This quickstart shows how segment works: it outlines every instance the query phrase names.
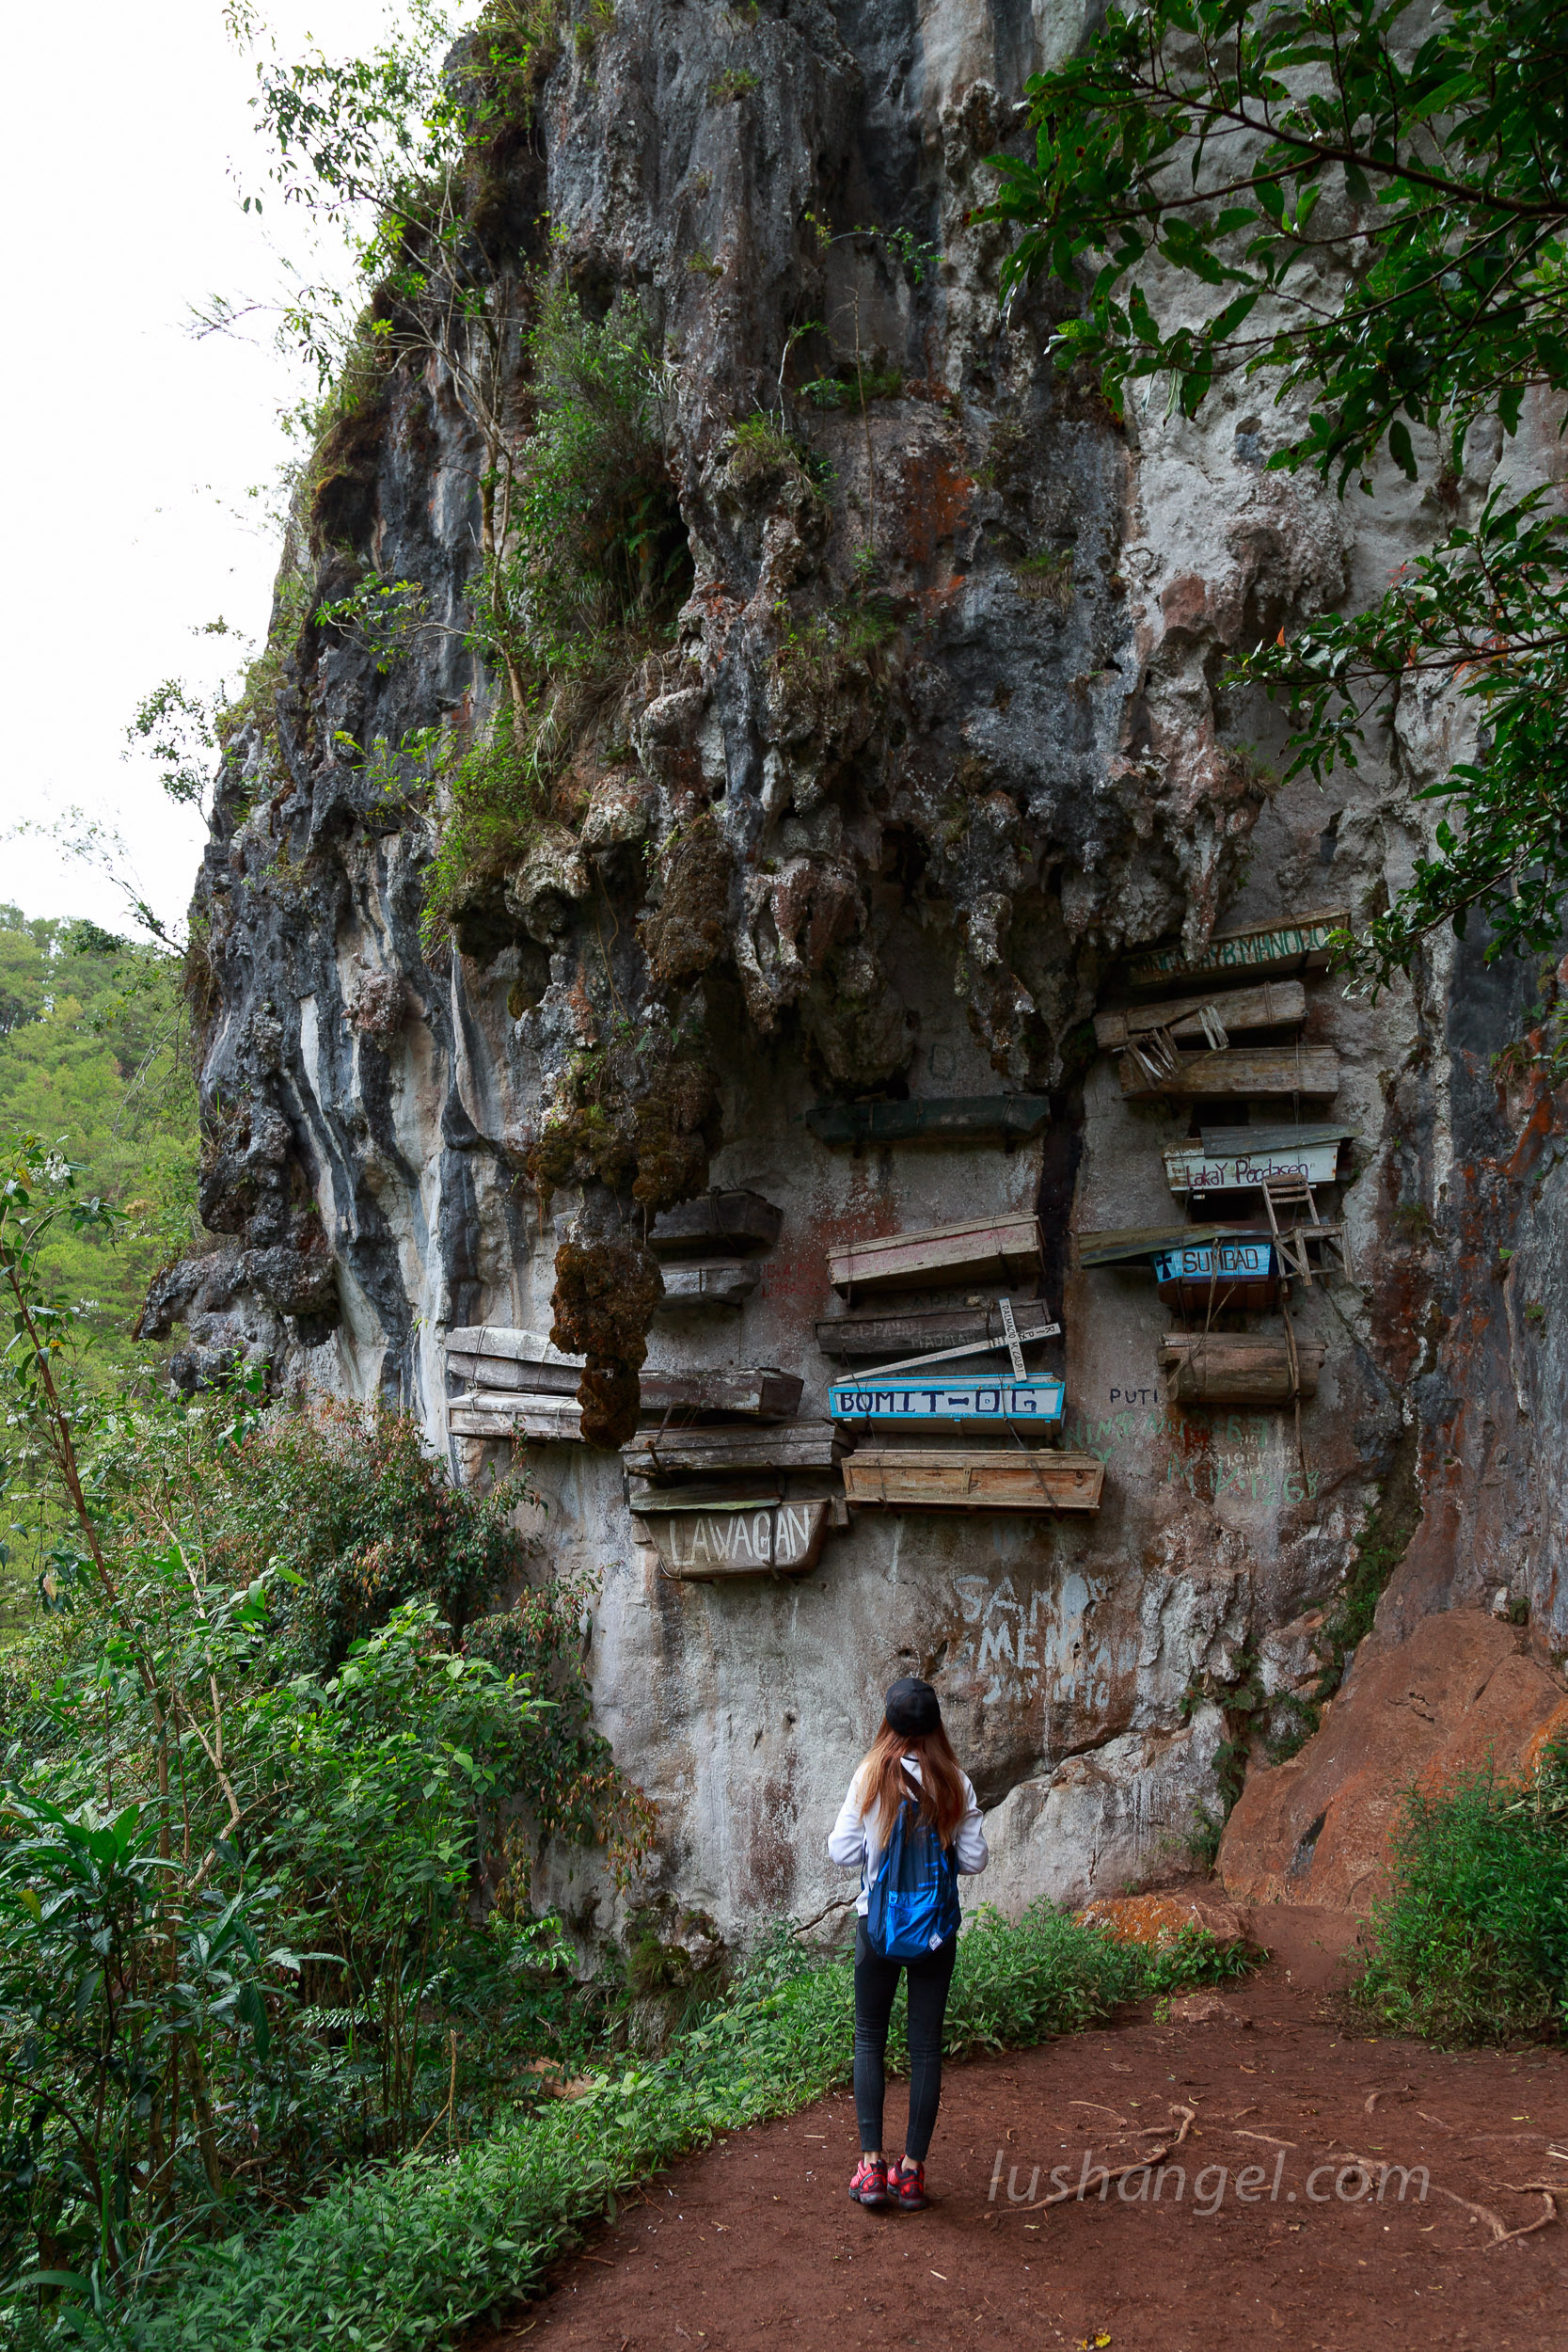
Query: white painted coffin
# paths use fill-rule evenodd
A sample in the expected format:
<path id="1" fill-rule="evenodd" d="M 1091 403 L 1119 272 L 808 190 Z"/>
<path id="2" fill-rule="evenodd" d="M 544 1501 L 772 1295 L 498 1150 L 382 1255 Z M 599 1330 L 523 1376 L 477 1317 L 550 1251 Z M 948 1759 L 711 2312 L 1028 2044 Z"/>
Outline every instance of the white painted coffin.
<path id="1" fill-rule="evenodd" d="M 640 1514 L 667 1575 L 682 1581 L 706 1581 L 741 1576 L 806 1573 L 816 1565 L 832 1508 L 830 1498 L 775 1502 L 741 1503 L 694 1510 Z"/>

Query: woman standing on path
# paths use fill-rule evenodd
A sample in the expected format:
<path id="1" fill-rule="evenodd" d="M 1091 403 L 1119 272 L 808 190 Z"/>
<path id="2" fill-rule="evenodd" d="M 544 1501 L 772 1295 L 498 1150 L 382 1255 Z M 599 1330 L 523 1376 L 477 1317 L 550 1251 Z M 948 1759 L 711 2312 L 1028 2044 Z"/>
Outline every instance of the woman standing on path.
<path id="1" fill-rule="evenodd" d="M 944 1732 L 937 1694 L 927 1682 L 906 1676 L 886 1692 L 884 1721 L 853 1780 L 829 1841 L 829 1857 L 839 1866 L 862 1867 L 855 1963 L 854 2088 L 862 2156 L 848 2193 L 863 2205 L 919 2210 L 927 2205 L 924 2163 L 939 2107 L 942 2031 L 959 1921 L 956 1876 L 979 1874 L 990 1859 L 977 1800 Z M 901 1966 L 909 1976 L 908 2033 L 911 2065 L 910 2113 L 903 2161 L 891 2172 L 882 2148 L 885 2040 Z"/>

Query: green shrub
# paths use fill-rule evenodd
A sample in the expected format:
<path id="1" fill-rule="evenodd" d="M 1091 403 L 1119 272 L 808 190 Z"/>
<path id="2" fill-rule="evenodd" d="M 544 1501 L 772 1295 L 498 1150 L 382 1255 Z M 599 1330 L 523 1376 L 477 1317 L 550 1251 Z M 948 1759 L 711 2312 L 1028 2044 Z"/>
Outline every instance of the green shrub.
<path id="1" fill-rule="evenodd" d="M 702 2011 L 663 2059 L 604 2070 L 589 2096 L 511 2119 L 454 2156 L 417 2156 L 395 2169 L 349 2180 L 251 2245 L 236 2238 L 191 2256 L 163 2306 L 147 2312 L 141 2352 L 201 2352 L 216 2339 L 230 2351 L 402 2352 L 453 2341 L 464 2328 L 538 2292 L 558 2255 L 639 2181 L 719 2135 L 800 2107 L 849 2077 L 854 1991 L 847 1956 L 815 1966 L 783 1931 L 761 1947 L 727 1998 Z M 1153 1957 L 1039 1905 L 1014 1926 L 983 1912 L 961 1937 L 945 2040 L 950 2054 L 1035 2041 L 1104 2018 L 1119 2001 L 1238 1972 L 1246 1963 L 1196 1931 Z M 907 2062 L 900 2002 L 890 2042 L 893 2066 Z"/>
<path id="2" fill-rule="evenodd" d="M 1371 1956 L 1354 1990 L 1358 2003 L 1385 2026 L 1450 2042 L 1476 2042 L 1540 2033 L 1568 2022 L 1568 1748 L 1549 1749 L 1534 1783 L 1527 1788 L 1486 1772 L 1439 1792 L 1409 1791 L 1395 1842 L 1392 1893 L 1370 1919 Z"/>

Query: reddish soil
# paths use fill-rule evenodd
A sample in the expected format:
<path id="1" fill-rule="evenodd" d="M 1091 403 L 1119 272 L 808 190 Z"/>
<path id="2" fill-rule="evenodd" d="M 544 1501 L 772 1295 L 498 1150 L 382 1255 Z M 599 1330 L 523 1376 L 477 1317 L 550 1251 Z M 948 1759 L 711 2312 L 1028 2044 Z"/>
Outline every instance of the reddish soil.
<path id="1" fill-rule="evenodd" d="M 1296 2352 L 1361 2352 L 1369 2344 L 1568 2347 L 1568 2231 L 1560 2220 L 1504 2244 L 1461 2200 L 1490 2209 L 1511 2232 L 1541 2217 L 1549 2201 L 1523 2185 L 1549 2181 L 1568 2198 L 1568 2054 L 1543 2048 L 1450 2055 L 1407 2040 L 1366 2040 L 1332 1989 L 1346 1924 L 1324 1914 L 1258 1915 L 1275 1956 L 1253 1979 L 1191 2004 L 1220 2016 L 1158 2019 L 1149 2004 L 1111 2027 L 949 2070 L 928 2173 L 933 2205 L 920 2216 L 862 2211 L 846 2197 L 856 2151 L 852 2106 L 846 2096 L 733 2138 L 667 2174 L 558 2273 L 552 2292 L 482 2352 L 773 2352 L 784 2344 L 837 2352 L 893 2345 L 1099 2345 L 1123 2352 L 1237 2352 L 1275 2342 Z M 1140 2152 L 1133 2131 L 1180 2126 L 1179 2106 L 1191 2108 L 1183 2199 L 1169 2169 L 1157 2203 L 1147 2174 L 1046 2211 L 1023 2209 L 1035 2166 L 1044 2196 L 1052 2168 L 1122 2164 Z M 1349 2165 L 1426 2167 L 1431 2188 L 1387 2177 L 1381 2204 Z M 901 2086 L 891 2087 L 889 2144 L 896 2146 Z"/>

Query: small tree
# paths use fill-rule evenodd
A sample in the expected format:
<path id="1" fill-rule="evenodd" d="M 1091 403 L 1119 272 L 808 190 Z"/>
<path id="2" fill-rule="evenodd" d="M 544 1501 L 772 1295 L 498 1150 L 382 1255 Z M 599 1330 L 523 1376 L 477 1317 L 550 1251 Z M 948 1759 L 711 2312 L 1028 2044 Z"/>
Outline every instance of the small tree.
<path id="1" fill-rule="evenodd" d="M 1046 270 L 1084 288 L 1083 309 L 1057 332 L 1057 358 L 1092 367 L 1118 407 L 1130 383 L 1165 377 L 1171 407 L 1196 417 L 1216 378 L 1263 375 L 1287 411 L 1272 468 L 1308 468 L 1369 492 L 1381 449 L 1415 481 L 1423 464 L 1451 484 L 1478 420 L 1495 415 L 1513 436 L 1529 393 L 1568 394 L 1568 47 L 1552 0 L 1462 0 L 1437 13 L 1388 0 L 1156 0 L 1145 9 L 1114 9 L 1083 56 L 1030 83 L 1036 158 L 994 157 L 1003 185 L 988 215 L 1021 230 L 1004 275 L 1010 293 Z M 1545 493 L 1497 491 L 1474 528 L 1454 531 L 1364 615 L 1319 620 L 1291 642 L 1251 648 L 1238 669 L 1290 707 L 1294 773 L 1354 764 L 1369 722 L 1418 677 L 1450 683 L 1478 706 L 1484 749 L 1424 795 L 1449 803 L 1432 856 L 1350 956 L 1374 985 L 1407 966 L 1430 931 L 1478 908 L 1494 926 L 1487 955 L 1555 943 L 1568 881 L 1568 598 L 1560 512 Z M 1199 324 L 1185 314 L 1201 288 L 1210 297 Z M 1418 453 L 1415 425 L 1436 437 L 1429 456 Z"/>

